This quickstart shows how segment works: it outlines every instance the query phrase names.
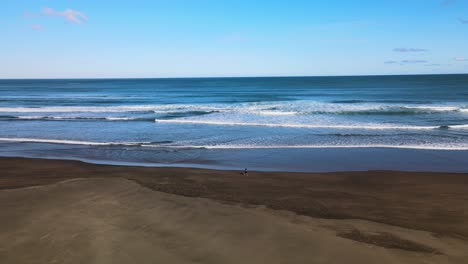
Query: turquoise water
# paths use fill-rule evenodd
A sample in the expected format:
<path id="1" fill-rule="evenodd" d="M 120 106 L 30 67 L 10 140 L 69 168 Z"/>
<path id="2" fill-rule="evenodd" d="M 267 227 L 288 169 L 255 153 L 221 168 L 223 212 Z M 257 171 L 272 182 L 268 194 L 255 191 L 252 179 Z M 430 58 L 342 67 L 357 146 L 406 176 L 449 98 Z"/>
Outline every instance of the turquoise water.
<path id="1" fill-rule="evenodd" d="M 441 167 L 441 171 L 454 166 L 464 171 L 463 160 L 468 150 L 468 75 L 425 75 L 419 76 L 324 77 L 244 78 L 151 79 L 49 80 L 0 80 L 0 156 L 34 156 L 84 159 L 94 161 L 151 164 L 235 167 L 247 163 L 255 168 L 254 160 L 258 161 L 258 169 L 314 170 L 318 164 L 308 166 L 308 156 L 318 159 L 321 153 L 346 153 L 372 156 L 373 149 L 380 149 L 378 153 L 405 153 L 411 156 L 431 153 L 430 157 L 420 158 L 422 163 L 431 162 L 432 155 L 442 155 L 442 160 L 453 160 Z M 389 162 L 380 162 L 370 166 L 343 165 L 335 169 L 370 169 L 393 168 L 390 163 L 397 163 L 399 154 L 394 154 Z M 290 162 L 277 162 L 290 156 L 295 158 Z M 422 170 L 425 165 L 408 169 Z"/>

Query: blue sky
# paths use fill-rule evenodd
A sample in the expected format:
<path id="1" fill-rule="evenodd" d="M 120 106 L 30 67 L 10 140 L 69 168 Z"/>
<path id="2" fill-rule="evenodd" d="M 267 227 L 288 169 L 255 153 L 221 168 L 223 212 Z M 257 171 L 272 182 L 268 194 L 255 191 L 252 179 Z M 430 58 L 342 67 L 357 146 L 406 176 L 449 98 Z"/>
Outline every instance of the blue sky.
<path id="1" fill-rule="evenodd" d="M 0 4 L 0 78 L 67 78 L 148 77 L 257 76 L 290 76 L 404 74 L 449 73 L 468 73 L 468 0 L 422 0 L 304 1 L 292 0 L 288 1 L 238 0 L 234 1 L 210 0 L 141 0 L 137 1 L 55 0 L 2 0 Z"/>

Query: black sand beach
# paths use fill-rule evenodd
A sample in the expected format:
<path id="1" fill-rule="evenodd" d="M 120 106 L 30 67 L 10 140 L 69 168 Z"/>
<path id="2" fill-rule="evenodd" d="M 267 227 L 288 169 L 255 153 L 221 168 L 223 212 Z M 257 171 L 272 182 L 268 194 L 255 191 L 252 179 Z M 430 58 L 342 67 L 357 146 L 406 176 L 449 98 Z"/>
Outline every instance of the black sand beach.
<path id="1" fill-rule="evenodd" d="M 173 263 L 212 262 L 235 263 L 235 254 L 253 254 L 250 250 L 274 263 L 302 263 L 312 257 L 308 252 L 320 255 L 324 263 L 339 263 L 341 257 L 357 260 L 369 258 L 382 263 L 466 263 L 468 256 L 462 248 L 467 247 L 468 197 L 468 174 L 418 173 L 382 171 L 324 173 L 249 172 L 248 176 L 241 175 L 239 171 L 222 171 L 182 168 L 155 168 L 97 165 L 74 161 L 67 161 L 15 158 L 1 158 L 0 163 L 0 199 L 2 206 L 0 234 L 0 261 L 7 263 L 27 263 L 36 258 L 43 259 L 35 263 L 44 263 L 53 258 L 62 263 L 78 263 L 86 259 L 93 263 L 106 263 L 125 253 L 125 260 L 166 261 Z M 200 252 L 186 247 L 180 239 L 161 239 L 160 226 L 174 222 L 174 236 L 184 235 L 183 226 L 193 228 L 191 236 L 200 237 L 201 241 L 190 239 L 190 243 L 204 248 Z M 271 248 L 290 246 L 292 251 L 265 252 L 261 240 L 268 238 Z M 104 239 L 108 252 L 104 256 L 96 239 Z M 224 249 L 207 249 L 217 241 L 223 241 Z M 128 230 L 129 226 L 144 228 L 144 235 Z M 179 259 L 164 255 L 172 250 L 183 257 Z M 132 246 L 148 247 L 147 251 L 137 253 Z M 100 222 L 103 226 L 91 231 L 89 224 Z M 276 224 L 286 225 L 288 229 L 275 232 Z M 246 259 L 242 262 L 258 264 L 258 259 Z M 299 253 L 300 259 L 290 258 L 292 252 Z M 255 231 L 264 225 L 273 229 Z M 134 241 L 127 245 L 126 237 L 131 236 Z M 331 253 L 337 251 L 345 252 L 338 256 Z M 27 256 L 17 253 L 27 249 Z M 120 231 L 127 235 L 121 237 L 117 235 Z M 72 255 L 64 262 L 67 252 Z M 92 261 L 98 257 L 105 261 Z M 108 228 L 120 230 L 107 232 Z M 232 223 L 238 217 L 243 219 Z"/>

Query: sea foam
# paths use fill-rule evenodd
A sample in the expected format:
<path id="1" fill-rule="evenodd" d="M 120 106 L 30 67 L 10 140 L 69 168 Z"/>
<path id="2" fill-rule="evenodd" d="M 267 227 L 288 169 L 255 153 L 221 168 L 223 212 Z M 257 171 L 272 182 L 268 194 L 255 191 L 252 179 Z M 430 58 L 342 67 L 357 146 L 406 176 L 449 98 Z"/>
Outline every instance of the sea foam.
<path id="1" fill-rule="evenodd" d="M 227 145 L 223 144 L 215 145 L 171 145 L 172 142 L 168 141 L 156 142 L 103 142 L 85 141 L 71 140 L 49 139 L 27 138 L 0 138 L 0 142 L 40 143 L 74 145 L 103 146 L 134 146 L 170 149 L 223 149 L 227 150 L 244 149 L 309 149 L 332 148 L 385 148 L 408 149 L 439 150 L 468 150 L 468 144 L 424 144 L 416 145 L 412 144 L 406 145 L 378 144 L 344 145 L 309 144 L 311 145 L 248 145 L 244 144 L 234 145 Z"/>
<path id="2" fill-rule="evenodd" d="M 7 142 L 12 142 L 35 143 L 44 143 L 57 144 L 78 145 L 101 146 L 121 145 L 128 146 L 136 146 L 145 144 L 149 144 L 152 142 L 102 142 L 84 141 L 70 140 L 52 139 L 48 139 L 28 138 L 0 138 L 0 141 Z"/>
<path id="3" fill-rule="evenodd" d="M 421 126 L 399 125 L 387 125 L 383 124 L 363 125 L 332 125 L 310 124 L 293 124 L 283 123 L 285 124 L 277 123 L 264 123 L 242 122 L 229 122 L 221 121 L 199 120 L 175 119 L 164 120 L 162 119 L 156 119 L 155 122 L 158 123 L 167 123 L 190 124 L 207 125 L 230 126 L 255 126 L 293 128 L 321 129 L 354 129 L 377 130 L 387 130 L 391 129 L 396 130 L 427 130 L 445 128 L 450 128 L 463 129 L 468 128 L 468 124 L 448 126 L 440 125 L 442 126 Z"/>

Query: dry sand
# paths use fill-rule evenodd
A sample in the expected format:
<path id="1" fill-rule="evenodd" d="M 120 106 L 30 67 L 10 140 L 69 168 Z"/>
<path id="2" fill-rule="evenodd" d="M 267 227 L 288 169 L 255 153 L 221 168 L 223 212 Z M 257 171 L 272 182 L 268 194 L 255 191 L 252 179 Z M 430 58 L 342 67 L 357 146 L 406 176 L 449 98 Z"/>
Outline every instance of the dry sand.
<path id="1" fill-rule="evenodd" d="M 0 263 L 468 263 L 467 217 L 468 195 L 467 174 L 442 174 L 381 172 L 326 174 L 250 173 L 248 179 L 235 172 L 180 169 L 141 168 L 93 165 L 77 162 L 22 159 L 0 159 Z"/>

